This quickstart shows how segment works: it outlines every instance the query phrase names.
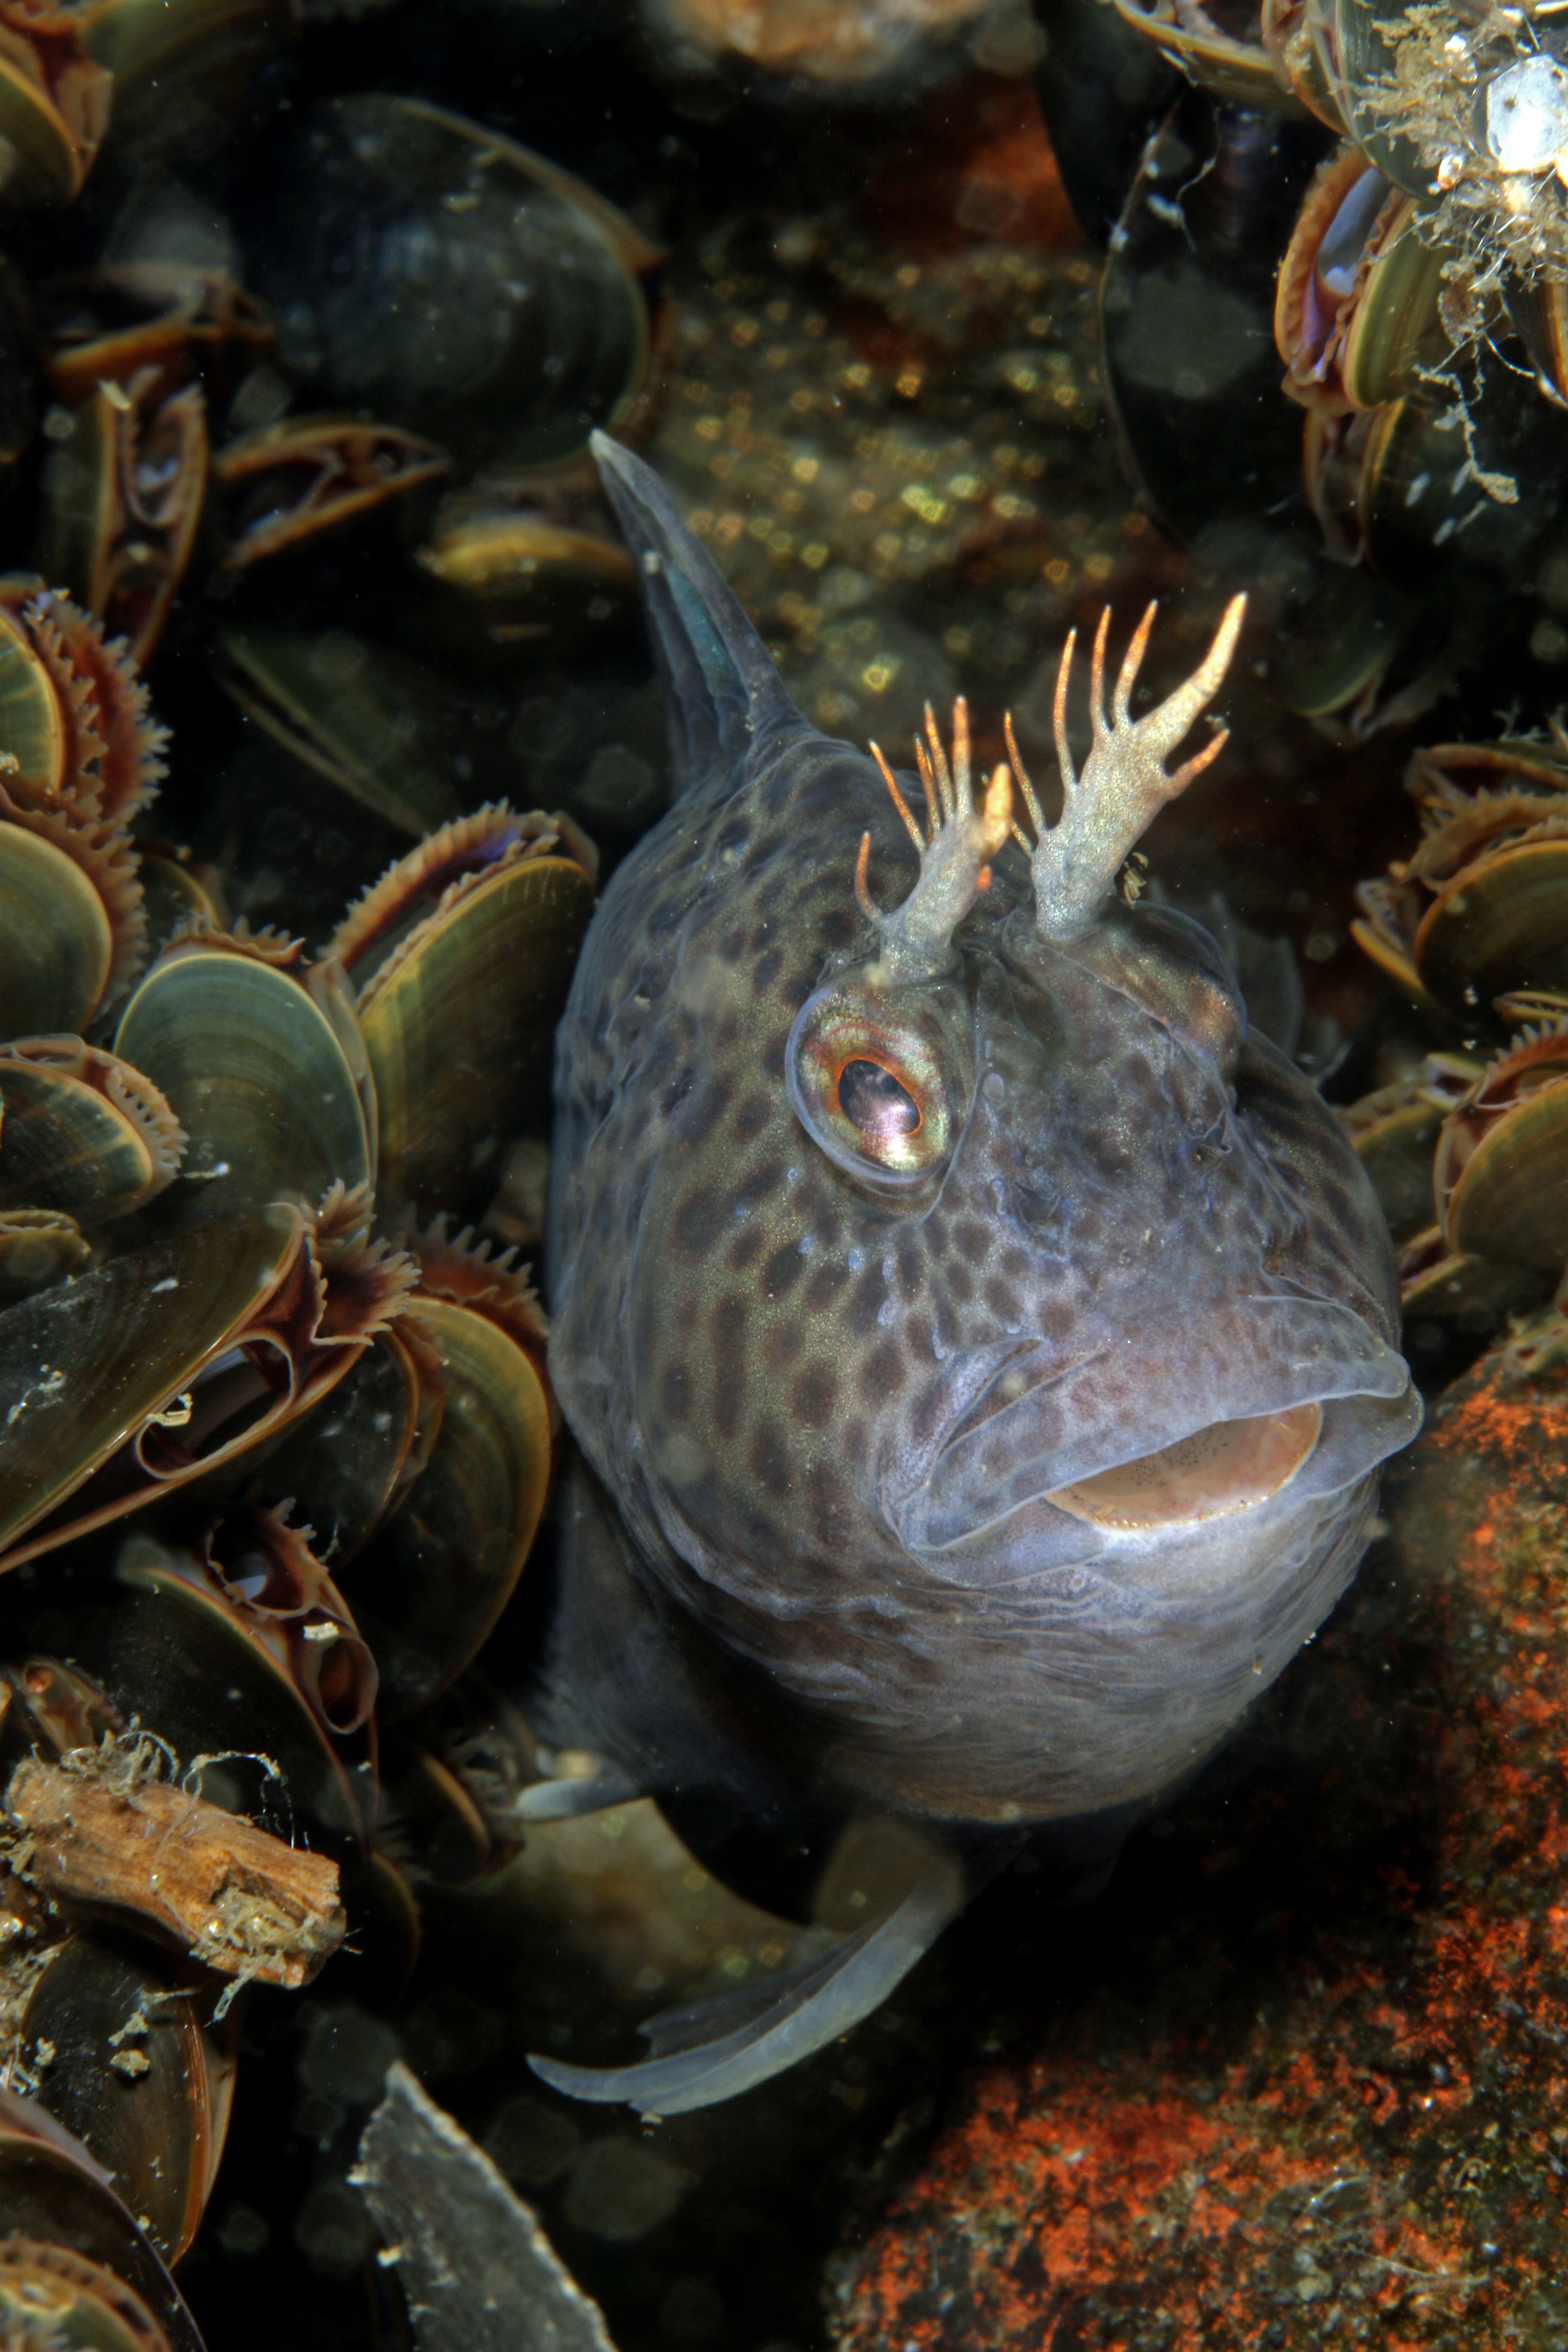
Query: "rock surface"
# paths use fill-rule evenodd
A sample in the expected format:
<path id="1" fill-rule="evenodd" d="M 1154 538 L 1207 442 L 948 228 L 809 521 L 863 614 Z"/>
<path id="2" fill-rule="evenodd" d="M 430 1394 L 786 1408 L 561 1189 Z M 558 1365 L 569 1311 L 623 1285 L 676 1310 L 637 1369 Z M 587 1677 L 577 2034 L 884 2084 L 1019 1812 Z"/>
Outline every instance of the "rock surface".
<path id="1" fill-rule="evenodd" d="M 1101 1916 L 1047 1914 L 1048 1933 L 1097 1948 L 1089 1966 L 1045 1965 L 1021 2020 L 992 2028 L 1007 2054 L 970 2078 L 919 2172 L 839 2266 L 833 2338 L 840 2352 L 1244 2352 L 1341 2344 L 1561 2352 L 1568 2330 L 1568 1383 L 1517 1381 L 1500 1349 L 1457 1385 L 1384 1487 L 1389 1528 L 1331 1624 L 1269 1696 L 1240 1743 L 1179 1808 L 1163 1839 L 1130 1853 Z"/>

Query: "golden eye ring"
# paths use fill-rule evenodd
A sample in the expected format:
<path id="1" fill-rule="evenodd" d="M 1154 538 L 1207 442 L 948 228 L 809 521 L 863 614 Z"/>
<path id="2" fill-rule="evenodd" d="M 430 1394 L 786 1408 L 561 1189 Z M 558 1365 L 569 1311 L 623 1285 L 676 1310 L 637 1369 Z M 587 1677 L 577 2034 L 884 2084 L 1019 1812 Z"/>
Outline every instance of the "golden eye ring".
<path id="1" fill-rule="evenodd" d="M 786 1077 L 792 1104 L 808 1133 L 837 1165 L 877 1184 L 902 1187 L 926 1181 L 949 1155 L 953 1130 L 940 1024 L 872 991 L 829 987 L 816 992 L 797 1014 L 786 1052 Z"/>

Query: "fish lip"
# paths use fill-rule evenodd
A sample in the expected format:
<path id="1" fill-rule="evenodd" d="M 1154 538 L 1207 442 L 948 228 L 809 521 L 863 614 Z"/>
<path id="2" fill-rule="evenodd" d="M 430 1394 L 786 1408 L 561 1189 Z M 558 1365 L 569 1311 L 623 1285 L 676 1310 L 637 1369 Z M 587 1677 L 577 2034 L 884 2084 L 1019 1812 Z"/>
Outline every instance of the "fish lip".
<path id="1" fill-rule="evenodd" d="M 1063 1366 L 1045 1343 L 1023 1341 L 997 1364 L 982 1388 L 968 1392 L 915 1479 L 884 1498 L 890 1520 L 910 1553 L 930 1560 L 977 1543 L 1030 1509 L 1079 1558 L 1118 1537 L 1100 1522 L 1075 1516 L 1052 1499 L 1063 1490 L 1155 1454 L 1220 1423 L 1263 1417 L 1310 1404 L 1352 1410 L 1356 1399 L 1367 1400 L 1370 1458 L 1344 1475 L 1347 1484 L 1414 1434 L 1414 1426 L 1384 1444 L 1375 1434 L 1414 1394 L 1406 1363 L 1353 1307 L 1298 1294 L 1243 1299 L 1226 1325 L 1236 1360 L 1230 1376 L 1210 1384 L 1183 1381 L 1182 1346 L 1140 1340 L 1147 1358 L 1142 1384 L 1168 1400 L 1133 1421 L 1115 1402 L 1118 1381 L 1129 1369 L 1115 1346 L 1098 1347 Z M 1324 1442 L 1322 1434 L 1282 1486 L 1223 1515 L 1233 1518 L 1261 1510 L 1290 1489 Z M 1002 1405 L 994 1402 L 1000 1384 L 1035 1359 L 1041 1374 Z M 1346 1416 L 1333 1415 L 1342 1437 Z"/>

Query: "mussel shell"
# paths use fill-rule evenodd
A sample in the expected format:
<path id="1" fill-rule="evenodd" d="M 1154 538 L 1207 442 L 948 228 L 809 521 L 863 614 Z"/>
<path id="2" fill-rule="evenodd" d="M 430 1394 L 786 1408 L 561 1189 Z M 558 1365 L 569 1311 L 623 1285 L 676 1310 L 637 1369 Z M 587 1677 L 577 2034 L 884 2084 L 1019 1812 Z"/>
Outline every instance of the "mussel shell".
<path id="1" fill-rule="evenodd" d="M 257 73 L 296 28 L 290 0 L 89 0 L 80 10 L 83 45 L 113 76 L 112 129 L 115 145 L 142 159 L 179 154 L 194 158 L 211 153 L 231 134 Z"/>
<path id="2" fill-rule="evenodd" d="M 54 2053 L 43 2078 L 49 2111 L 77 2136 L 109 2172 L 164 2260 L 175 2263 L 192 2242 L 216 2171 L 226 2114 L 216 2050 L 209 2049 L 190 1990 L 140 1953 L 95 1934 L 78 1933 L 55 1952 L 35 1988 L 19 2028 L 26 2046 L 47 2041 Z"/>
<path id="3" fill-rule="evenodd" d="M 484 1316 L 442 1300 L 419 1297 L 414 1316 L 439 1350 L 447 1391 L 433 1453 L 405 1503 L 359 1556 L 345 1580 L 352 1606 L 380 1666 L 382 1718 L 395 1721 L 434 1699 L 475 1656 L 513 1591 L 536 1531 L 551 1472 L 550 1410 L 539 1375 L 521 1347 Z"/>
<path id="4" fill-rule="evenodd" d="M 1153 42 L 1099 0 L 1037 0 L 1037 12 L 1049 45 L 1037 79 L 1041 111 L 1066 194 L 1081 227 L 1096 246 L 1103 247 L 1115 226 L 1146 139 L 1180 94 L 1183 79 Z"/>
<path id="5" fill-rule="evenodd" d="M 1568 1076 L 1524 1096 L 1489 1124 L 1455 1173 L 1438 1157 L 1438 1199 L 1445 1238 L 1453 1253 L 1558 1276 L 1568 1264 Z M 1456 1126 L 1465 1116 L 1462 1109 L 1451 1116 Z"/>
<path id="6" fill-rule="evenodd" d="M 1178 538 L 1192 541 L 1237 518 L 1278 515 L 1300 501 L 1300 413 L 1280 397 L 1272 328 L 1277 271 L 1293 219 L 1327 138 L 1317 127 L 1208 103 L 1195 91 L 1181 100 L 1148 148 L 1110 247 L 1100 293 L 1104 380 L 1128 463 L 1158 516 Z"/>
<path id="7" fill-rule="evenodd" d="M 459 813 L 460 782 L 451 761 L 443 684 L 411 663 L 342 630 L 310 634 L 248 626 L 222 632 L 214 666 L 218 681 L 245 711 L 295 756 L 384 821 L 413 836 L 434 831 Z"/>
<path id="8" fill-rule="evenodd" d="M 26 633 L 10 613 L 0 607 L 0 740 L 16 764 L 16 773 L 41 798 L 51 799 L 59 790 L 66 770 L 68 740 L 67 721 L 55 685 Z"/>
<path id="9" fill-rule="evenodd" d="M 28 1040 L 29 1052 L 0 1048 L 0 1213 L 26 1206 L 64 1211 L 81 1220 L 114 1217 L 139 1206 L 169 1182 L 177 1160 L 178 1136 L 172 1117 L 137 1074 L 108 1055 L 89 1055 L 78 1039 Z M 118 1102 L 104 1087 L 117 1085 Z"/>
<path id="10" fill-rule="evenodd" d="M 1432 1160 L 1437 1136 L 1446 1113 L 1441 1104 L 1419 1098 L 1394 1104 L 1352 1136 L 1353 1147 L 1371 1182 L 1394 1241 L 1402 1241 L 1432 1224 L 1434 1212 Z"/>
<path id="11" fill-rule="evenodd" d="M 1312 717 L 1342 710 L 1346 705 L 1373 696 L 1395 656 L 1411 617 L 1408 604 L 1363 572 L 1324 568 L 1315 586 L 1283 633 L 1276 667 L 1280 690 L 1293 710 Z"/>
<path id="12" fill-rule="evenodd" d="M 373 1147 L 356 1079 L 332 1019 L 301 983 L 258 958 L 216 946 L 176 947 L 153 966 L 130 1001 L 117 1031 L 114 1051 L 151 1079 L 168 1100 L 189 1138 L 178 1193 L 180 1223 L 187 1227 L 286 1198 L 313 1209 L 334 1180 L 352 1189 L 374 1174 Z"/>
<path id="13" fill-rule="evenodd" d="M 262 307 L 222 268 L 141 257 L 51 279 L 37 289 L 46 337 L 47 378 L 62 404 L 75 407 L 103 381 L 126 382 L 142 367 L 174 368 L 219 354 L 230 344 L 250 353 L 271 349 L 271 320 Z"/>
<path id="14" fill-rule="evenodd" d="M 1386 119 L 1370 100 L 1380 89 L 1396 82 L 1396 58 L 1382 26 L 1406 11 L 1389 0 L 1307 0 L 1307 20 L 1327 89 L 1352 138 L 1383 174 L 1413 197 L 1428 195 L 1431 176 L 1412 142 L 1396 131 L 1390 131 Z"/>
<path id="15" fill-rule="evenodd" d="M 0 2241 L 0 2342 L 23 2347 L 47 2342 L 52 2352 L 168 2352 L 168 2340 L 140 2297 L 106 2268 L 58 2247 L 15 2237 Z"/>
<path id="16" fill-rule="evenodd" d="M 503 1149 L 521 1129 L 540 1122 L 553 1033 L 592 904 L 592 886 L 580 866 L 566 858 L 547 856 L 517 860 L 468 888 L 426 921 L 375 974 L 362 1000 L 360 1019 L 381 1113 L 379 1197 L 386 1213 L 406 1202 L 424 1219 L 446 1208 L 460 1218 L 479 1213 L 494 1187 Z"/>
<path id="17" fill-rule="evenodd" d="M 56 60 L 54 95 L 46 90 L 42 75 L 30 75 L 18 60 L 0 56 L 0 184 L 7 204 L 67 205 L 79 195 L 109 122 L 111 80 L 100 66 L 80 47 L 74 61 Z M 57 44 L 67 28 L 61 10 L 49 28 Z"/>
<path id="18" fill-rule="evenodd" d="M 1541 1303 L 1551 1284 L 1531 1271 L 1489 1259 L 1447 1252 L 1439 1228 L 1435 1226 L 1412 1238 L 1401 1253 L 1403 1313 L 1407 1322 L 1422 1319 L 1453 1323 L 1464 1329 L 1487 1331 L 1499 1328 L 1510 1313 Z"/>
<path id="19" fill-rule="evenodd" d="M 138 867 L 142 887 L 149 943 L 155 950 L 166 943 L 172 933 L 195 925 L 218 930 L 226 928 L 226 909 L 215 892 L 216 882 L 209 871 L 197 870 L 177 856 L 140 844 Z"/>
<path id="20" fill-rule="evenodd" d="M 331 1738 L 278 1657 L 206 1582 L 198 1580 L 188 1553 L 140 1531 L 114 1546 L 78 1547 L 53 1562 L 35 1589 L 0 1588 L 0 1602 L 19 1612 L 18 1633 L 53 1650 L 66 1649 L 100 1685 L 121 1716 L 152 1725 L 184 1766 L 205 1756 L 197 1793 L 285 1838 L 299 1838 L 335 1859 L 359 1849 L 371 1801 L 373 1743 Z"/>
<path id="21" fill-rule="evenodd" d="M 1190 79 L 1222 100 L 1268 112 L 1300 116 L 1307 110 L 1293 90 L 1278 78 L 1272 59 L 1260 42 L 1234 37 L 1204 11 L 1190 11 L 1187 21 L 1136 0 L 1112 0 L 1120 16 L 1161 50 Z M 1201 26 L 1191 21 L 1194 13 L 1204 16 Z"/>
<path id="22" fill-rule="evenodd" d="M 647 362 L 647 310 L 634 268 L 635 233 L 590 191 L 490 130 L 411 99 L 366 93 L 314 107 L 279 155 L 269 156 L 258 285 L 277 309 L 279 355 L 331 403 L 389 416 L 446 446 L 461 464 L 543 465 L 582 447 L 594 425 L 612 427 L 635 397 Z"/>
<path id="23" fill-rule="evenodd" d="M 418 1377 L 403 1338 L 395 1328 L 380 1332 L 322 1405 L 289 1430 L 276 1448 L 268 1452 L 259 1475 L 267 1496 L 294 1497 L 296 1521 L 314 1528 L 317 1553 L 341 1564 L 357 1550 L 391 1505 L 403 1479 L 419 1426 L 421 1398 Z"/>
<path id="24" fill-rule="evenodd" d="M 479 1876 L 492 1865 L 493 1843 L 480 1811 L 457 1774 L 444 1761 L 423 1748 L 400 1747 L 384 1760 L 382 1777 L 382 1804 L 379 1832 L 390 1855 L 416 1879 L 441 1885 L 463 1885 Z"/>
<path id="25" fill-rule="evenodd" d="M 127 385 L 99 385 L 76 413 L 68 436 L 55 443 L 43 473 L 39 562 L 51 581 L 62 583 L 114 634 L 125 635 L 134 660 L 144 664 L 155 646 L 195 546 L 206 486 L 209 448 L 202 385 L 172 380 L 156 365 L 138 371 Z"/>
<path id="26" fill-rule="evenodd" d="M 404 430 L 349 417 L 288 417 L 246 434 L 213 454 L 211 482 L 222 503 L 223 567 L 234 571 L 304 546 L 319 535 L 436 483 L 449 469 L 444 452 Z"/>
<path id="27" fill-rule="evenodd" d="M 297 1366 L 276 1390 L 245 1355 L 240 1343 L 298 1271 L 304 1235 L 297 1212 L 278 1205 L 239 1220 L 214 1224 L 121 1256 L 0 1313 L 0 1395 L 11 1401 L 0 1440 L 0 1565 L 133 1508 L 240 1452 L 287 1416 Z M 159 1413 L 165 1414 L 171 1438 L 185 1430 L 193 1444 L 189 1467 L 146 1468 L 138 1451 L 149 1435 L 162 1436 Z M 353 1350 L 337 1349 L 326 1369 L 328 1381 L 349 1370 Z"/>
<path id="28" fill-rule="evenodd" d="M 1467 1017 L 1505 991 L 1522 989 L 1561 990 L 1568 986 L 1568 839 L 1545 839 L 1507 848 L 1464 869 L 1445 887 L 1424 914 L 1415 940 L 1415 961 L 1421 982 L 1440 1002 Z"/>
<path id="29" fill-rule="evenodd" d="M 1415 205 L 1408 200 L 1388 208 L 1375 253 L 1353 309 L 1340 368 L 1346 398 L 1357 408 L 1373 408 L 1418 385 L 1426 373 L 1451 356 L 1452 345 L 1438 310 L 1446 254 L 1426 243 L 1415 232 Z"/>
<path id="30" fill-rule="evenodd" d="M 55 2270 L 70 2273 L 76 2308 L 86 2323 L 74 2341 L 97 2352 L 205 2352 L 195 2321 L 152 2242 L 71 2135 L 28 2102 L 6 2096 L 0 2116 L 0 2210 L 7 2233 L 0 2239 L 0 2272 L 25 2278 L 39 2250 L 60 2249 L 68 2259 Z M 0 2315 L 9 2319 L 8 2296 L 0 2289 Z M 116 2285 L 129 2291 L 129 2300 L 116 2293 Z"/>
<path id="31" fill-rule="evenodd" d="M 1561 400 L 1568 400 L 1568 286 L 1556 279 L 1544 279 L 1528 288 L 1511 280 L 1505 287 L 1504 300 L 1512 322 L 1523 341 L 1542 383 Z"/>
<path id="32" fill-rule="evenodd" d="M 1498 367 L 1488 374 L 1484 399 L 1469 401 L 1470 441 L 1468 446 L 1452 390 L 1420 386 L 1377 410 L 1363 457 L 1358 505 L 1367 557 L 1383 579 L 1420 593 L 1431 590 L 1435 551 L 1472 567 L 1488 578 L 1510 582 L 1562 506 L 1568 479 L 1568 415 L 1541 398 L 1530 380 Z M 1489 491 L 1480 476 L 1491 477 L 1498 488 Z"/>
<path id="33" fill-rule="evenodd" d="M 50 842 L 16 824 L 0 825 L 0 992 L 7 1034 L 81 1034 L 100 1002 L 108 981 L 113 954 L 113 937 L 104 902 L 83 868 Z"/>

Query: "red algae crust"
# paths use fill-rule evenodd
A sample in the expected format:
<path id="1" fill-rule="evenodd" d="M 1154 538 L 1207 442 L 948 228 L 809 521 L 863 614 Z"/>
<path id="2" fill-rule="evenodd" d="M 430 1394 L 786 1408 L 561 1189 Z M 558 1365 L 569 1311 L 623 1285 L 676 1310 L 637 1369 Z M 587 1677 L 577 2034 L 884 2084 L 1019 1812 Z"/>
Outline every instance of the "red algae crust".
<path id="1" fill-rule="evenodd" d="M 1561 2352 L 1568 2336 L 1568 1385 L 1514 1382 L 1500 1353 L 1454 1389 L 1384 1490 L 1390 1529 L 1330 1626 L 1271 1693 L 1237 1747 L 1183 1803 L 1154 1864 L 1129 1854 L 1121 1905 L 1089 1975 L 1044 1987 L 1005 2059 L 969 2081 L 918 2175 L 837 2265 L 833 2344 L 851 2352 L 1259 2352 L 1335 2345 Z M 1083 1914 L 1061 1912 L 1057 1933 L 1081 1938 Z"/>

